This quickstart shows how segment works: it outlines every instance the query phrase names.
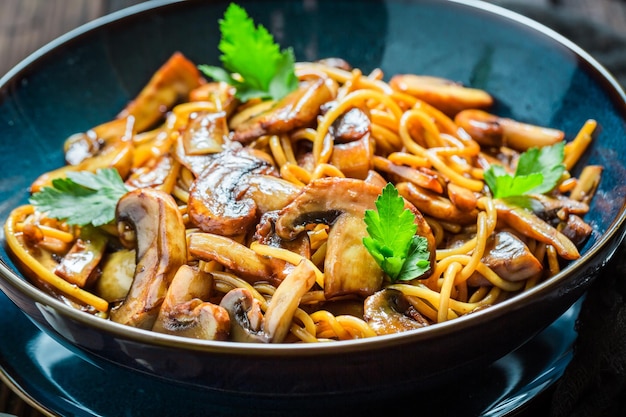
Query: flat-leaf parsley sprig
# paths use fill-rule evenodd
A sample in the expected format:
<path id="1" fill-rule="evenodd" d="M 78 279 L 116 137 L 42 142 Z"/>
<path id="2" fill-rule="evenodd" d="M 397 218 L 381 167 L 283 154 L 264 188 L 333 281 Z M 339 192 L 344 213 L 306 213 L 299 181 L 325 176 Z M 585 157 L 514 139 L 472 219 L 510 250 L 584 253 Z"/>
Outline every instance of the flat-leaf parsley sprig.
<path id="1" fill-rule="evenodd" d="M 67 178 L 54 179 L 51 186 L 44 187 L 30 197 L 29 202 L 39 211 L 45 213 L 49 217 L 64 220 L 73 225 L 84 226 L 90 224 L 94 226 L 100 226 L 108 223 L 115 218 L 115 208 L 120 198 L 129 191 L 116 169 L 112 168 L 98 169 L 95 174 L 87 171 L 67 172 Z"/>
<path id="2" fill-rule="evenodd" d="M 364 219 L 369 236 L 363 238 L 363 243 L 380 267 L 388 276 L 392 282 L 411 280 L 425 273 L 430 267 L 430 255 L 426 238 L 416 235 L 417 227 L 414 214 L 405 207 L 404 199 L 398 195 L 398 190 L 389 182 L 375 202 L 377 210 L 366 210 Z"/>
<path id="3" fill-rule="evenodd" d="M 514 175 L 507 173 L 502 165 L 492 164 L 484 173 L 484 179 L 491 191 L 494 198 L 504 198 L 517 197 L 532 194 L 542 194 L 550 191 L 555 187 L 565 171 L 564 158 L 564 142 L 559 142 L 553 145 L 540 148 L 531 148 L 520 155 Z"/>
<path id="4" fill-rule="evenodd" d="M 218 48 L 222 54 L 220 58 L 224 68 L 200 64 L 198 68 L 207 76 L 217 81 L 226 82 L 236 88 L 236 96 L 244 102 L 253 98 L 269 99 L 278 100 L 297 88 L 298 82 L 295 72 L 295 57 L 292 49 L 288 48 L 282 51 L 272 36 L 263 25 L 256 27 L 254 22 L 243 8 L 232 2 L 224 13 L 224 18 L 219 20 L 221 38 Z"/>

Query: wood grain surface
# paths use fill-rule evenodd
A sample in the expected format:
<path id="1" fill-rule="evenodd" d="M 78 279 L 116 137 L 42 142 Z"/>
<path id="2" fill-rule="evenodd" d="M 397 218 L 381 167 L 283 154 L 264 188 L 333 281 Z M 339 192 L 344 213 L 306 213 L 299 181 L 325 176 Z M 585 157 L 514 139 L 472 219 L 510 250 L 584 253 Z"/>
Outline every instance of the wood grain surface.
<path id="1" fill-rule="evenodd" d="M 3 75 L 18 62 L 46 43 L 70 30 L 98 17 L 142 2 L 142 0 L 0 0 L 0 75 Z M 526 6 L 545 6 L 568 13 L 573 16 L 584 17 L 591 21 L 623 34 L 626 38 L 626 0 L 517 0 L 517 3 L 522 3 Z M 488 2 L 504 6 L 515 5 L 516 1 L 493 0 Z"/>
<path id="2" fill-rule="evenodd" d="M 13 66 L 45 44 L 72 29 L 101 16 L 140 3 L 146 0 L 0 0 L 0 77 L 9 71 Z M 626 38 L 626 0 L 494 0 L 488 2 L 515 9 L 517 6 L 534 7 L 539 11 L 543 7 L 578 20 L 594 24 Z M 39 417 L 43 415 L 31 408 L 0 381 L 0 413 L 7 412 L 14 415 L 30 417 Z M 626 51 L 611 51 L 613 55 L 626 54 Z M 535 412 L 542 408 L 542 404 L 535 404 Z M 543 415 L 535 413 L 530 415 Z"/>

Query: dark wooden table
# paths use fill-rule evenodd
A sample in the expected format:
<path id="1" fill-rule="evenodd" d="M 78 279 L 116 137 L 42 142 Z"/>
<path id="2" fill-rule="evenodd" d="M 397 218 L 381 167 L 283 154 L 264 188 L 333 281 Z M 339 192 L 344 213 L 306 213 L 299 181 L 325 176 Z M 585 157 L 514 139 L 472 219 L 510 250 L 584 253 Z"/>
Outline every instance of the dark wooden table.
<path id="1" fill-rule="evenodd" d="M 0 0 L 0 77 L 21 60 L 51 40 L 80 25 L 104 15 L 142 2 L 144 0 Z M 547 14 L 557 13 L 562 19 L 571 19 L 573 30 L 587 31 L 590 24 L 625 41 L 616 45 L 626 45 L 626 4 L 626 0 L 493 0 L 489 2 L 520 11 L 541 21 L 546 18 L 545 24 L 552 23 Z M 0 413 L 4 412 L 20 416 L 37 417 L 42 415 L 13 393 L 0 381 Z M 595 58 L 609 67 L 616 56 L 626 55 L 626 49 L 612 48 L 613 43 L 608 42 Z M 523 415 L 541 416 L 546 415 L 545 406 L 547 398 L 534 403 Z M 580 44 L 584 49 L 586 39 L 583 33 Z M 615 66 L 620 70 L 626 68 L 622 66 Z"/>

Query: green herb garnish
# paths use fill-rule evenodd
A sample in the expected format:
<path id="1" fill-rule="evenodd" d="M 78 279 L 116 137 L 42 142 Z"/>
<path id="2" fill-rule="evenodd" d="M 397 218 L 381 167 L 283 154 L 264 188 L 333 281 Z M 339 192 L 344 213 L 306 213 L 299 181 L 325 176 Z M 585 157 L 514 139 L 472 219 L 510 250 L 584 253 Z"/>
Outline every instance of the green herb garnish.
<path id="1" fill-rule="evenodd" d="M 47 186 L 31 196 L 29 200 L 39 211 L 46 213 L 48 217 L 64 220 L 73 225 L 83 226 L 89 224 L 100 226 L 110 222 L 115 218 L 115 210 L 118 200 L 129 191 L 115 168 L 98 169 L 95 174 L 87 171 L 67 172 L 67 178 L 60 178 L 52 180 L 52 186 Z"/>
<path id="2" fill-rule="evenodd" d="M 529 149 L 520 155 L 515 173 L 511 175 L 500 165 L 491 165 L 484 173 L 484 179 L 491 190 L 494 198 L 505 198 L 521 196 L 531 194 L 541 194 L 552 190 L 556 185 L 565 171 L 564 160 L 564 143 L 560 142 L 555 145 Z"/>
<path id="3" fill-rule="evenodd" d="M 366 210 L 364 219 L 369 236 L 363 239 L 363 243 L 378 264 L 389 277 L 391 282 L 411 280 L 425 273 L 430 267 L 430 254 L 428 248 L 427 241 L 424 237 L 415 235 L 417 227 L 413 213 L 405 207 L 404 199 L 398 195 L 397 189 L 391 184 L 387 184 L 375 202 L 377 210 Z"/>
<path id="4" fill-rule="evenodd" d="M 275 43 L 272 35 L 261 25 L 257 26 L 244 9 L 236 4 L 231 3 L 225 12 L 223 19 L 219 20 L 221 39 L 218 47 L 222 54 L 220 58 L 223 64 L 224 68 L 200 64 L 199 69 L 207 76 L 215 80 L 226 82 L 236 88 L 236 96 L 244 102 L 252 98 L 271 99 L 278 100 L 297 88 L 298 82 L 295 72 L 295 60 L 292 48 L 281 51 L 279 45 Z"/>

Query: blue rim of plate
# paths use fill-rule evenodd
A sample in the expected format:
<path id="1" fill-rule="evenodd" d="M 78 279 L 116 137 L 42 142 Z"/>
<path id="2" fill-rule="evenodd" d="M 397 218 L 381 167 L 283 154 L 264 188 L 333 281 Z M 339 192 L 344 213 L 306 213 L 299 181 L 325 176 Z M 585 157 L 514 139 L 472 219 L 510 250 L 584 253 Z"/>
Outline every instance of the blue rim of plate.
<path id="1" fill-rule="evenodd" d="M 0 343 L 0 379 L 30 405 L 48 416 L 113 416 L 192 415 L 203 413 L 214 416 L 240 415 L 251 410 L 242 398 L 172 383 L 108 363 L 89 362 L 75 354 L 35 326 L 4 294 L 0 292 L 0 340 L 13 340 L 13 343 Z M 444 386 L 422 396 L 430 399 L 420 405 L 436 407 L 454 390 L 455 403 L 446 402 L 454 409 L 441 409 L 445 416 L 470 411 L 470 415 L 486 417 L 512 416 L 530 404 L 533 399 L 553 385 L 560 377 L 571 360 L 573 343 L 576 339 L 575 323 L 583 300 L 580 300 L 550 326 L 521 347 L 485 368 L 472 384 Z M 266 398 L 253 398 L 255 415 L 272 417 L 285 414 L 285 399 Z M 287 405 L 287 410 L 302 411 L 302 403 L 310 406 L 300 398 Z M 342 410 L 339 399 L 337 410 L 339 415 L 358 411 L 352 403 Z M 318 415 L 317 407 L 308 407 L 312 415 Z M 367 412 L 372 411 L 373 404 L 367 404 Z M 482 386 L 480 390 L 470 390 L 478 385 Z M 384 405 L 386 412 L 393 409 Z"/>

